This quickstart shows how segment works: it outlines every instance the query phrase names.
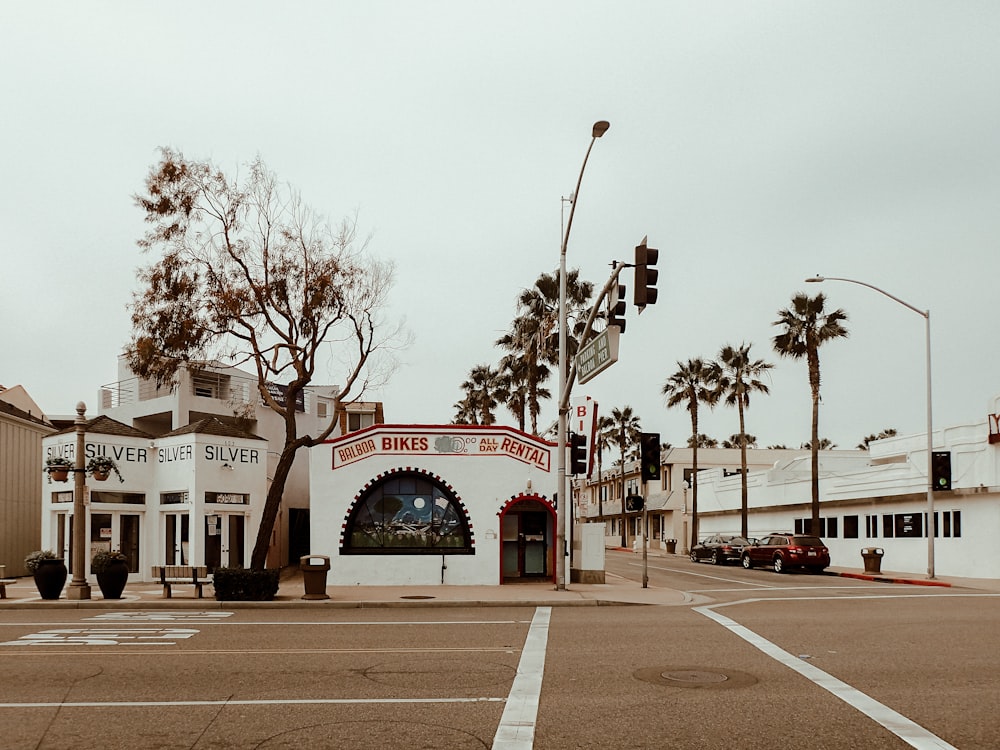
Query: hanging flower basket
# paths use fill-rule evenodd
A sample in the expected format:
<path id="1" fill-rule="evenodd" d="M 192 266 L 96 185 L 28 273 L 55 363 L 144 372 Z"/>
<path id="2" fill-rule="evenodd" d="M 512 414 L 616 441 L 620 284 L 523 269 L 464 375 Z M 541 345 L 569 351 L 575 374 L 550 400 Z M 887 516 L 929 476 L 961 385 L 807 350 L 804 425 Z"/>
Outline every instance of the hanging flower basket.
<path id="1" fill-rule="evenodd" d="M 42 470 L 47 473 L 49 482 L 55 481 L 62 482 L 66 482 L 72 467 L 72 463 L 69 459 L 62 457 L 49 457 L 46 461 L 46 467 Z"/>
<path id="2" fill-rule="evenodd" d="M 96 481 L 106 481 L 110 476 L 112 471 L 118 476 L 120 482 L 124 481 L 120 473 L 116 464 L 112 459 L 105 456 L 97 456 L 90 459 L 86 466 L 86 470 Z"/>

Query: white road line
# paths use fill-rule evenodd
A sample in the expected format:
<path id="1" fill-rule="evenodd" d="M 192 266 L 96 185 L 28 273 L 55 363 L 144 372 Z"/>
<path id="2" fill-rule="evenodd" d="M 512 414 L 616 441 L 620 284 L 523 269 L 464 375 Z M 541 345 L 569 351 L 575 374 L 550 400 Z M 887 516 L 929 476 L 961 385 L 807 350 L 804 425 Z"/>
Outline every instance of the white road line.
<path id="1" fill-rule="evenodd" d="M 503 702 L 504 698 L 477 697 L 468 698 L 358 699 L 292 699 L 258 700 L 151 701 L 89 702 L 44 702 L 0 703 L 0 709 L 5 708 L 23 709 L 28 707 L 49 708 L 131 707 L 176 707 L 298 705 L 402 704 L 460 703 Z"/>
<path id="2" fill-rule="evenodd" d="M 539 607 L 535 611 L 525 642 L 515 677 L 492 746 L 493 750 L 532 750 L 543 675 L 551 607 Z"/>
<path id="3" fill-rule="evenodd" d="M 797 672 L 875 721 L 913 747 L 922 750 L 956 750 L 956 748 L 904 716 L 849 685 L 818 668 L 794 656 L 756 633 L 725 616 L 713 611 L 711 606 L 693 608 L 694 610 L 715 621 L 780 663 Z"/>
<path id="4" fill-rule="evenodd" d="M 183 619 L 184 622 L 192 622 L 202 626 L 212 625 L 229 627 L 238 626 L 250 627 L 267 626 L 289 627 L 294 626 L 334 626 L 338 627 L 351 626 L 407 626 L 428 625 L 432 626 L 449 625 L 521 625 L 531 621 L 521 620 L 429 621 L 285 621 L 287 620 L 262 622 L 246 621 L 207 621 L 192 617 Z M 75 626 L 82 622 L 133 621 L 139 618 L 124 616 L 118 619 L 104 616 L 100 618 L 90 617 L 75 621 L 58 622 L 54 621 L 40 622 L 0 622 L 0 627 L 36 627 Z"/>

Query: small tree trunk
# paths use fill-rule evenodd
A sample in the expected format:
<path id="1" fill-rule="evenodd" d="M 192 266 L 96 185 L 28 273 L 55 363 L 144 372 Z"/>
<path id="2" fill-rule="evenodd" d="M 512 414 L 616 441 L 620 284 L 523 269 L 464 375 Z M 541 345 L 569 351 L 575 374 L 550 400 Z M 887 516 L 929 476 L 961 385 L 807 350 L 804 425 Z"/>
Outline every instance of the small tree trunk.
<path id="1" fill-rule="evenodd" d="M 281 503 L 283 492 L 288 475 L 293 464 L 298 445 L 294 444 L 285 448 L 279 459 L 265 503 L 256 540 L 251 557 L 251 569 L 261 571 L 265 569 L 273 529 Z"/>

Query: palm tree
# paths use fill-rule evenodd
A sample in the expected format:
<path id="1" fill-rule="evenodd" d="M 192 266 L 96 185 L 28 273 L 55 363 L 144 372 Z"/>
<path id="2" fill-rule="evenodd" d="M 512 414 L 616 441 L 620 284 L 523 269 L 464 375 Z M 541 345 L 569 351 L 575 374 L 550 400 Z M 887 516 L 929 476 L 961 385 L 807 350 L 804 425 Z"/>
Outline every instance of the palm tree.
<path id="1" fill-rule="evenodd" d="M 610 428 L 611 440 L 619 447 L 621 458 L 621 531 L 622 547 L 627 547 L 627 521 L 625 499 L 625 470 L 626 454 L 629 447 L 638 444 L 641 433 L 640 421 L 630 406 L 626 406 L 622 409 L 614 408 L 611 413 L 611 424 Z"/>
<path id="2" fill-rule="evenodd" d="M 749 434 L 741 437 L 739 434 L 734 434 L 722 442 L 722 447 L 729 449 L 741 447 L 741 439 L 744 440 L 747 448 L 756 448 L 757 444 L 757 437 Z"/>
<path id="3" fill-rule="evenodd" d="M 519 430 L 524 431 L 530 396 L 530 371 L 524 358 L 513 354 L 509 354 L 501 358 L 499 365 L 497 399 L 516 417 Z M 531 413 L 535 422 L 539 413 L 538 401 L 552 397 L 547 388 L 536 385 L 534 393 L 536 398 Z M 547 377 L 549 369 L 543 366 L 538 370 Z"/>
<path id="4" fill-rule="evenodd" d="M 692 431 L 688 443 L 692 450 L 692 470 L 691 477 L 692 499 L 691 509 L 692 519 L 690 543 L 691 549 L 698 542 L 698 491 L 696 478 L 698 470 L 698 447 L 706 447 L 701 438 L 709 439 L 699 432 L 699 405 L 704 404 L 711 407 L 716 403 L 718 395 L 716 387 L 721 371 L 717 363 L 704 361 L 700 358 L 693 358 L 684 363 L 677 361 L 678 370 L 666 380 L 662 388 L 662 395 L 667 396 L 666 405 L 669 408 L 682 406 L 689 411 Z"/>
<path id="5" fill-rule="evenodd" d="M 704 433 L 699 433 L 701 434 L 689 436 L 687 440 L 687 447 L 692 448 L 719 448 L 719 441 L 716 439 L 711 437 Z"/>
<path id="6" fill-rule="evenodd" d="M 792 299 L 790 308 L 778 311 L 779 318 L 773 324 L 784 328 L 773 340 L 774 349 L 781 356 L 806 360 L 812 401 L 811 447 L 811 533 L 820 533 L 819 486 L 819 451 L 818 416 L 820 393 L 820 372 L 819 347 L 835 338 L 847 338 L 849 333 L 842 323 L 847 322 L 847 314 L 841 309 L 827 312 L 824 307 L 826 297 L 822 292 L 811 298 L 803 293 L 797 293 Z"/>
<path id="7" fill-rule="evenodd" d="M 612 439 L 613 420 L 608 416 L 598 417 L 595 430 L 594 441 L 594 447 L 596 451 L 597 464 L 598 468 L 598 517 L 601 518 L 601 523 L 604 523 L 603 515 L 602 478 L 602 457 L 603 451 L 609 449 Z"/>
<path id="8" fill-rule="evenodd" d="M 866 436 L 857 447 L 857 449 L 865 451 L 869 450 L 869 446 L 870 442 L 890 437 L 896 436 L 898 431 L 894 428 L 886 428 L 879 433 Z"/>
<path id="9" fill-rule="evenodd" d="M 523 290 L 517 300 L 518 317 L 512 322 L 511 330 L 495 343 L 520 361 L 516 366 L 526 386 L 525 403 L 530 416 L 532 433 L 538 435 L 537 424 L 541 399 L 550 397 L 547 391 L 542 395 L 541 385 L 551 373 L 547 365 L 558 365 L 559 275 L 557 271 L 550 274 L 542 274 L 535 282 L 532 288 Z M 567 273 L 567 344 L 569 360 L 576 352 L 589 309 L 589 300 L 593 293 L 593 283 L 579 280 L 579 269 L 573 269 Z"/>
<path id="10" fill-rule="evenodd" d="M 818 446 L 818 450 L 830 450 L 836 448 L 836 445 L 830 440 L 826 438 L 820 438 L 817 444 Z M 807 441 L 799 445 L 801 449 L 811 449 L 813 444 L 812 441 Z"/>
<path id="11" fill-rule="evenodd" d="M 480 364 L 470 370 L 469 378 L 461 386 L 466 394 L 465 398 L 455 405 L 458 410 L 455 420 L 461 419 L 464 423 L 490 425 L 496 422 L 494 411 L 498 404 L 497 396 L 500 386 L 498 372 L 487 364 Z"/>
<path id="12" fill-rule="evenodd" d="M 734 405 L 738 408 L 739 422 L 739 430 L 738 437 L 741 454 L 741 529 L 743 538 L 748 536 L 748 493 L 746 452 L 748 443 L 745 425 L 745 409 L 749 407 L 751 393 L 758 392 L 765 394 L 769 393 L 769 387 L 760 378 L 774 366 L 761 359 L 753 360 L 750 355 L 750 345 L 744 343 L 737 347 L 726 345 L 719 352 L 719 362 L 722 372 L 719 382 L 720 398 L 724 398 L 727 405 Z"/>

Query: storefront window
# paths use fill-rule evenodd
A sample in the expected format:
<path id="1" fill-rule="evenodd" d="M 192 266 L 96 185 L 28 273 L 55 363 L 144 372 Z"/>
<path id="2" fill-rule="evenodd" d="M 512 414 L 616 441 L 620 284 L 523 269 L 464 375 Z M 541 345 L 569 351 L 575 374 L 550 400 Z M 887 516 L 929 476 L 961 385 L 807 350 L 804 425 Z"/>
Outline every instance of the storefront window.
<path id="1" fill-rule="evenodd" d="M 145 495 L 140 493 L 115 492 L 99 491 L 91 491 L 91 503 L 98 503 L 135 504 L 145 504 Z"/>
<path id="2" fill-rule="evenodd" d="M 370 488 L 356 503 L 348 522 L 344 538 L 343 552 L 362 554 L 391 554 L 410 553 L 461 554 L 474 552 L 466 515 L 453 494 L 441 484 L 418 474 L 405 472 L 390 476 Z"/>

